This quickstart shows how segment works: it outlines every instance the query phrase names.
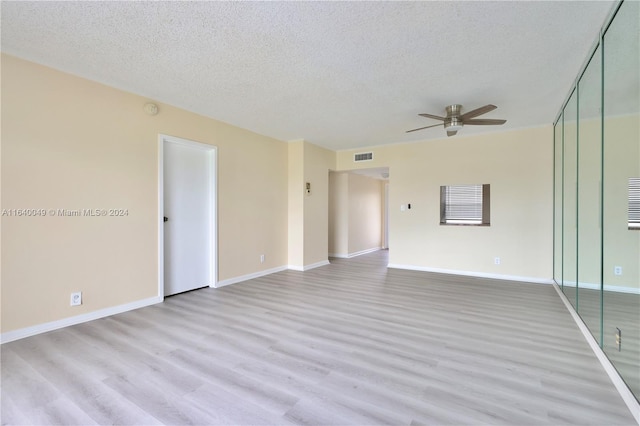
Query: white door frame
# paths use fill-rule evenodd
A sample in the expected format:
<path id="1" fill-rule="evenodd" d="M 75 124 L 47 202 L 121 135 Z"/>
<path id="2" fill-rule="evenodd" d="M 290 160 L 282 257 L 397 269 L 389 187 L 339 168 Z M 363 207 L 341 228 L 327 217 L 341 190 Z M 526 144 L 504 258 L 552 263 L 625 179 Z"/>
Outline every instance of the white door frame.
<path id="1" fill-rule="evenodd" d="M 164 300 L 164 145 L 165 141 L 192 147 L 203 148 L 212 152 L 211 168 L 212 184 L 212 190 L 210 201 L 211 212 L 210 225 L 211 232 L 210 241 L 211 246 L 210 250 L 212 258 L 210 261 L 210 287 L 216 287 L 218 275 L 217 234 L 217 174 L 218 170 L 217 165 L 217 147 L 212 145 L 167 135 L 159 134 L 158 137 L 158 245 L 158 296 Z"/>

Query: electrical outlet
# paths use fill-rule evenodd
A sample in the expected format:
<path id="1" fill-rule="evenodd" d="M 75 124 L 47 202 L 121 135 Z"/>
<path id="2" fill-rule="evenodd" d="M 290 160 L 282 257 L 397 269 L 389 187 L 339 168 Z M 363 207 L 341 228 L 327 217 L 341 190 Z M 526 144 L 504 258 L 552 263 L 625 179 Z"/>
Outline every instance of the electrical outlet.
<path id="1" fill-rule="evenodd" d="M 70 305 L 73 306 L 78 306 L 82 304 L 82 293 L 80 292 L 73 292 L 75 293 L 71 293 L 70 301 Z"/>
<path id="2" fill-rule="evenodd" d="M 614 266 L 614 275 L 620 276 L 623 275 L 622 271 L 622 267 L 620 266 Z"/>
<path id="3" fill-rule="evenodd" d="M 260 257 L 260 262 L 263 263 L 264 263 L 265 259 L 265 255 L 263 254 L 261 254 Z"/>
<path id="4" fill-rule="evenodd" d="M 496 265 L 500 265 L 501 263 L 501 258 L 499 257 L 495 257 L 494 260 L 494 264 Z"/>

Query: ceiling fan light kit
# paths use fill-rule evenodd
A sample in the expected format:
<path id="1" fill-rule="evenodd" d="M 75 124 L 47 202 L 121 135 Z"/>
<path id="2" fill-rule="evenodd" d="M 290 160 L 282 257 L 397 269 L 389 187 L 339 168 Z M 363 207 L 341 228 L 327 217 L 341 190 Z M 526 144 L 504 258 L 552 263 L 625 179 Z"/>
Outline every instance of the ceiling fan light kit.
<path id="1" fill-rule="evenodd" d="M 497 119 L 474 119 L 474 118 L 494 110 L 497 106 L 489 104 L 466 113 L 462 115 L 462 105 L 458 104 L 453 104 L 446 107 L 446 117 L 439 116 L 425 113 L 418 115 L 420 116 L 437 120 L 444 121 L 443 126 L 446 131 L 448 136 L 453 136 L 466 125 L 503 125 L 507 120 Z M 407 133 L 434 127 L 440 126 L 440 124 L 437 124 L 410 130 Z"/>
<path id="2" fill-rule="evenodd" d="M 447 120 L 444 124 L 444 128 L 448 131 L 457 131 L 461 129 L 462 129 L 463 125 L 462 121 L 461 121 L 457 118 L 452 118 L 451 120 Z"/>

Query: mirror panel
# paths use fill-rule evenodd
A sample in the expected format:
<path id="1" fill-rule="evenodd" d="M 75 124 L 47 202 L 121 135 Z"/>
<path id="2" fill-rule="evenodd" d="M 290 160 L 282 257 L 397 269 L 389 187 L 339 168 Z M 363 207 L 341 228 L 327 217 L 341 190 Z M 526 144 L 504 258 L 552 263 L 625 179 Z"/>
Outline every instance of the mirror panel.
<path id="1" fill-rule="evenodd" d="M 599 344 L 601 340 L 601 258 L 602 251 L 601 240 L 601 177 L 602 143 L 601 104 L 602 84 L 601 79 L 602 65 L 601 50 L 598 46 L 578 84 L 578 227 L 578 268 L 577 277 L 579 297 L 579 314 Z"/>
<path id="2" fill-rule="evenodd" d="M 603 35 L 588 64 L 575 87 L 554 128 L 554 278 L 635 396 L 640 399 L 640 183 L 640 142 L 640 2 L 626 0 L 616 5 L 618 9 L 607 27 L 603 28 Z"/>
<path id="3" fill-rule="evenodd" d="M 640 102 L 639 29 L 640 3 L 633 1 L 624 1 L 604 36 L 603 46 L 604 54 L 604 106 L 603 110 L 604 148 L 603 185 L 603 241 L 604 245 L 603 260 L 604 301 L 603 312 L 603 349 L 636 397 L 640 396 L 640 231 L 628 228 L 629 178 L 640 176 L 640 131 L 639 110 Z M 621 331 L 620 346 L 615 335 Z"/>
<path id="4" fill-rule="evenodd" d="M 553 280 L 560 286 L 562 286 L 562 243 L 563 227 L 562 219 L 563 207 L 562 203 L 563 189 L 562 168 L 563 170 L 563 140 L 562 142 L 563 133 L 562 114 L 554 127 L 554 261 Z"/>
<path id="5" fill-rule="evenodd" d="M 577 118 L 578 114 L 577 97 L 578 92 L 574 91 L 565 107 L 563 117 L 563 227 L 562 256 L 563 260 L 562 275 L 562 286 L 564 293 L 574 307 L 578 307 L 577 279 L 576 275 L 577 271 L 576 263 L 577 249 L 577 161 Z"/>

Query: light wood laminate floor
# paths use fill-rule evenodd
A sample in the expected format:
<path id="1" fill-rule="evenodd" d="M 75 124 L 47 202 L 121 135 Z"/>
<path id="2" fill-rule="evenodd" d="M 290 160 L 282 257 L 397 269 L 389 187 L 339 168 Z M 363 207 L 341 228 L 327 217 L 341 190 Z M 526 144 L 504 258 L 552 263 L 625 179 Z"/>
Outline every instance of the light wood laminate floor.
<path id="1" fill-rule="evenodd" d="M 491 424 L 527 425 L 562 424 L 596 425 L 635 424 L 629 412 L 556 293 L 551 286 L 388 269 L 386 250 L 350 259 L 332 259 L 331 265 L 304 272 L 286 271 L 219 289 L 204 289 L 168 298 L 164 303 L 2 345 L 2 424 L 231 424 L 235 425 L 284 424 L 378 425 Z"/>
<path id="2" fill-rule="evenodd" d="M 640 295 L 619 292 L 605 291 L 603 295 L 604 299 L 602 305 L 604 313 L 603 323 L 604 327 L 604 342 L 603 349 L 607 356 L 631 390 L 636 395 L 640 395 Z M 578 312 L 596 340 L 600 341 L 600 314 L 601 310 L 600 291 L 588 289 L 579 288 L 579 307 Z M 619 349 L 616 343 L 616 331 L 619 327 L 622 333 L 622 344 Z"/>

